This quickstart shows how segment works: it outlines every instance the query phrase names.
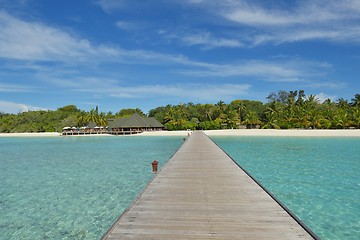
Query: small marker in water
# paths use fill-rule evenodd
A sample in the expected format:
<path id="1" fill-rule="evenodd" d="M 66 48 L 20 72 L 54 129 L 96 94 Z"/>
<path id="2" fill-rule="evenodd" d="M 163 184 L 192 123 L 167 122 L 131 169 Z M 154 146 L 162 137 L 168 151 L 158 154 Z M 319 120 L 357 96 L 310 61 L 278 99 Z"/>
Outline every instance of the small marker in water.
<path id="1" fill-rule="evenodd" d="M 158 161 L 154 160 L 152 163 L 152 171 L 153 173 L 157 173 L 158 167 Z"/>

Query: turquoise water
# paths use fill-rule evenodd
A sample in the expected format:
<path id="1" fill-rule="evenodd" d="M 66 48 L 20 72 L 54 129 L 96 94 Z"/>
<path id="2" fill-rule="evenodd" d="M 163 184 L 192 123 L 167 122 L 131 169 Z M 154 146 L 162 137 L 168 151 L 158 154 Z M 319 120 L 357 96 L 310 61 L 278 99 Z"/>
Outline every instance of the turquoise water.
<path id="1" fill-rule="evenodd" d="M 360 239 L 360 138 L 337 138 L 277 137 L 212 137 L 212 139 L 246 170 L 268 189 L 322 239 Z"/>
<path id="2" fill-rule="evenodd" d="M 175 153 L 182 143 L 182 137 L 62 137 L 60 138 L 0 138 L 0 239 L 99 239 L 142 190 L 152 178 L 151 163 L 156 158 L 160 163 L 160 167 Z M 235 160 L 255 177 L 314 231 L 321 239 L 360 239 L 360 138 L 327 138 L 259 137 L 213 137 L 214 141 L 230 154 Z"/>
<path id="3" fill-rule="evenodd" d="M 153 176 L 151 172 L 151 162 L 155 159 L 159 161 L 160 167 L 175 153 L 182 143 L 182 138 L 178 137 L 60 137 L 58 138 L 0 138 L 0 239 L 99 239 L 109 228 L 134 199 L 144 188 Z"/>

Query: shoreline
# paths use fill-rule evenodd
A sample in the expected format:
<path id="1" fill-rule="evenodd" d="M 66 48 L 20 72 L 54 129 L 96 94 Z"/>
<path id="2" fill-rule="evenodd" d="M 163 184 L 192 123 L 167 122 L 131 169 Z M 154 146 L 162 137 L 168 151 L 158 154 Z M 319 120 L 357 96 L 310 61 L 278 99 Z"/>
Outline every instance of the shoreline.
<path id="1" fill-rule="evenodd" d="M 314 130 L 293 129 L 287 130 L 265 129 L 233 129 L 229 130 L 205 130 L 204 133 L 209 136 L 270 136 L 277 137 L 275 136 L 306 137 L 360 137 L 360 129 L 350 129 L 342 130 L 344 129 L 334 130 L 322 130 L 324 129 Z M 156 136 L 181 136 L 186 137 L 193 131 L 159 131 L 145 132 L 138 134 L 130 135 L 126 135 L 127 137 Z M 61 137 L 61 133 L 57 132 L 45 132 L 41 133 L 0 133 L 0 137 Z M 69 135 L 63 137 L 75 137 L 114 136 L 109 134 L 95 134 L 91 135 Z"/>
<path id="2" fill-rule="evenodd" d="M 213 131 L 211 130 L 207 131 L 203 131 L 209 136 L 272 136 L 276 137 L 276 136 L 280 137 L 282 136 L 287 137 L 285 136 L 292 137 L 360 137 L 360 129 L 344 129 L 346 130 L 341 129 L 337 130 L 321 129 L 310 130 L 298 129 L 288 129 L 284 130 L 268 129 L 243 129 L 241 130 L 219 130 Z"/>
<path id="3" fill-rule="evenodd" d="M 0 133 L 0 137 L 60 137 L 61 135 L 61 133 L 57 132 L 42 132 L 40 133 Z"/>
<path id="4" fill-rule="evenodd" d="M 287 129 L 288 130 L 265 129 L 231 129 L 229 130 L 204 130 L 204 133 L 209 136 L 267 136 L 280 137 L 284 136 L 295 137 L 353 137 L 360 137 L 360 129 L 350 129 L 342 130 L 344 129 L 334 130 L 325 130 L 321 129 L 317 130 Z M 192 131 L 159 131 L 155 132 L 144 132 L 137 135 L 140 136 L 188 136 L 189 132 L 191 134 Z"/>

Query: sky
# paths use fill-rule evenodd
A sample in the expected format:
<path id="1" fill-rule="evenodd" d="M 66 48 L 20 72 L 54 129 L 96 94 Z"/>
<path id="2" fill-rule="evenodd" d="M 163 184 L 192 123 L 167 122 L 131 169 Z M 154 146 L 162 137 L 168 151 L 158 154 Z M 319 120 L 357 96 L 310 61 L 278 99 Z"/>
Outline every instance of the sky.
<path id="1" fill-rule="evenodd" d="M 350 101 L 360 90 L 360 0 L 137 0 L 0 0 L 0 112 L 11 113 L 38 110 L 53 110 L 68 105 L 75 105 L 86 112 L 98 106 L 100 111 L 115 113 L 124 108 L 139 108 L 145 112 L 160 106 L 173 105 L 184 103 L 216 103 L 221 100 L 227 103 L 237 99 L 259 100 L 265 103 L 270 92 L 304 90 L 306 95 L 315 94 L 319 100 L 344 98 Z"/>

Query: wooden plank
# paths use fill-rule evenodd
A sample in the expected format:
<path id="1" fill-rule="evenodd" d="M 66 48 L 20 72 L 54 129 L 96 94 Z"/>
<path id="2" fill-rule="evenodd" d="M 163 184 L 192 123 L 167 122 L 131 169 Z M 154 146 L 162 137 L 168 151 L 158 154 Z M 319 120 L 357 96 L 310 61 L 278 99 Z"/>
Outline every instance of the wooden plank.
<path id="1" fill-rule="evenodd" d="M 225 153 L 202 132 L 194 132 L 190 137 L 157 175 L 138 199 L 118 220 L 108 232 L 104 235 L 103 239 L 225 239 L 313 239 L 318 237 L 311 235 L 296 221 L 268 194 L 251 178 L 235 164 L 233 160 Z"/>

